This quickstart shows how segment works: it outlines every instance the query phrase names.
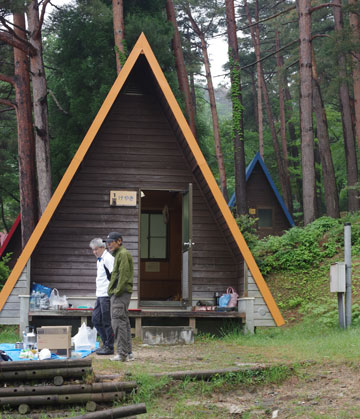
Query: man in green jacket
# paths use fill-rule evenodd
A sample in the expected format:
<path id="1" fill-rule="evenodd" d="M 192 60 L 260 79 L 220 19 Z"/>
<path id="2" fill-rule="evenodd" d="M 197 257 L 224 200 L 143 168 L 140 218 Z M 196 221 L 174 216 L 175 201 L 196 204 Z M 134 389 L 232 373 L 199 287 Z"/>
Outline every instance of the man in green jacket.
<path id="1" fill-rule="evenodd" d="M 120 233 L 112 232 L 103 241 L 107 243 L 107 247 L 114 257 L 114 264 L 108 289 L 108 295 L 110 296 L 111 308 L 111 320 L 117 352 L 115 356 L 110 360 L 126 362 L 133 360 L 131 337 L 131 330 L 128 311 L 133 285 L 133 280 L 134 270 L 132 257 L 128 250 L 122 245 L 122 237 Z"/>

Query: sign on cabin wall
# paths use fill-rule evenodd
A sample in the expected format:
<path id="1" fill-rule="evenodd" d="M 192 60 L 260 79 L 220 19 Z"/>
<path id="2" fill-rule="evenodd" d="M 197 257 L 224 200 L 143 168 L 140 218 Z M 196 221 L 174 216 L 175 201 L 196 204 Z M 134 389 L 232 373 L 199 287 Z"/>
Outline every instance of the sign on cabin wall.
<path id="1" fill-rule="evenodd" d="M 137 203 L 137 191 L 128 191 L 124 190 L 122 191 L 110 191 L 110 205 L 113 206 L 126 206 L 135 207 Z"/>
<path id="2" fill-rule="evenodd" d="M 252 215 L 256 215 L 256 208 L 249 208 L 249 214 Z"/>
<path id="3" fill-rule="evenodd" d="M 160 262 L 146 262 L 145 265 L 145 272 L 160 272 Z"/>

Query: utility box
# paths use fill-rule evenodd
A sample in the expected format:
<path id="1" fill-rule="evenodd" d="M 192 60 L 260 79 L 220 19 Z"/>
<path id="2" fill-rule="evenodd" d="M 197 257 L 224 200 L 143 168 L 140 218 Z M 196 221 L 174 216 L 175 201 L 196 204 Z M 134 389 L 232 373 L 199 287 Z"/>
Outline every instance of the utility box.
<path id="1" fill-rule="evenodd" d="M 39 351 L 44 348 L 48 348 L 51 352 L 55 353 L 60 356 L 71 357 L 71 336 L 72 326 L 44 326 L 37 329 L 37 347 Z"/>
<path id="2" fill-rule="evenodd" d="M 346 289 L 346 266 L 345 262 L 339 262 L 331 265 L 330 270 L 330 292 L 338 292 L 345 293 Z"/>

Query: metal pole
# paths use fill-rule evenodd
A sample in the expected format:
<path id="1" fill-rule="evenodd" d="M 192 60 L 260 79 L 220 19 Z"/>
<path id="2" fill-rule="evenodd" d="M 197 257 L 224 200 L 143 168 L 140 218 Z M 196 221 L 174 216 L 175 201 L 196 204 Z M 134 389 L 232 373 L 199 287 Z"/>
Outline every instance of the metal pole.
<path id="1" fill-rule="evenodd" d="M 344 251 L 346 270 L 346 288 L 345 303 L 345 307 L 346 327 L 350 327 L 352 320 L 352 289 L 351 266 L 351 223 L 345 223 L 344 228 Z"/>
<path id="2" fill-rule="evenodd" d="M 339 292 L 337 293 L 338 299 L 338 306 L 339 320 L 339 324 L 340 328 L 344 329 L 346 328 L 345 313 L 345 293 L 341 292 Z"/>

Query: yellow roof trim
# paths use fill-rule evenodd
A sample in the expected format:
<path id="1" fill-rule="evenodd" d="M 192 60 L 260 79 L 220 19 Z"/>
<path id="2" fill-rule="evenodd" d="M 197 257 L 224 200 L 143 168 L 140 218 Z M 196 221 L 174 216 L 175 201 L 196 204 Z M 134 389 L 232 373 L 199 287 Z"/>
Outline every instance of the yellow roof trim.
<path id="1" fill-rule="evenodd" d="M 284 320 L 258 267 L 214 178 L 193 134 L 160 67 L 143 32 L 139 38 L 93 122 L 54 194 L 9 277 L 0 294 L 0 312 L 46 227 L 78 168 L 110 109 L 140 54 L 144 54 L 181 130 L 214 197 L 254 279 L 270 311 L 277 326 L 284 325 Z"/>

